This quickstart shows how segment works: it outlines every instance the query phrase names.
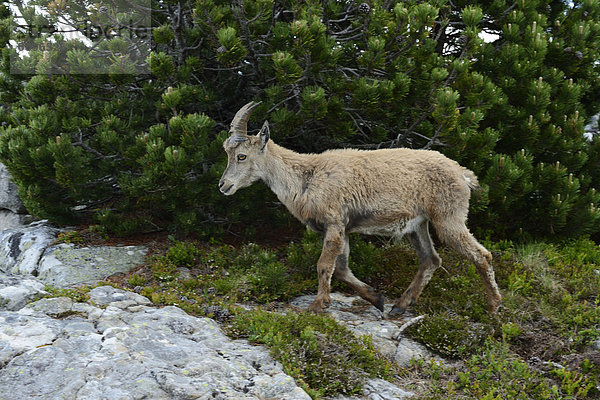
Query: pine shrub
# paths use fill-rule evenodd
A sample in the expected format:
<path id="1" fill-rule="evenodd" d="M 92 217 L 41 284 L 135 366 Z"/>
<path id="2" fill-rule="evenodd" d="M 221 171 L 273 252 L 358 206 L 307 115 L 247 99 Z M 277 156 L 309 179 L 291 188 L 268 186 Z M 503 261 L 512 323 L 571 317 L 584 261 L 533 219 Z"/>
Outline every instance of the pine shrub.
<path id="1" fill-rule="evenodd" d="M 264 119 L 270 119 L 274 141 L 303 152 L 350 146 L 369 149 L 399 146 L 440 150 L 478 174 L 482 189 L 472 203 L 471 224 L 479 233 L 497 238 L 572 237 L 600 232 L 600 136 L 584 137 L 585 126 L 599 109 L 600 5 L 595 1 L 567 2 L 545 0 L 477 2 L 417 1 L 395 2 L 379 0 L 362 4 L 349 0 L 331 2 L 247 0 L 237 5 L 221 0 L 202 0 L 173 7 L 166 3 L 152 2 L 150 52 L 145 59 L 111 59 L 107 72 L 96 73 L 99 62 L 81 42 L 57 40 L 55 47 L 48 47 L 48 32 L 22 41 L 29 31 L 11 28 L 8 2 L 0 6 L 0 47 L 2 51 L 0 81 L 0 158 L 7 166 L 30 213 L 62 223 L 90 217 L 120 233 L 169 228 L 186 232 L 215 233 L 231 221 L 256 221 L 258 208 L 270 215 L 263 203 L 274 199 L 263 185 L 248 189 L 227 200 L 215 188 L 226 161 L 221 146 L 232 116 L 246 101 L 262 100 L 250 123 L 250 133 Z M 94 27 L 106 22 L 106 14 L 94 6 L 87 9 L 73 6 L 57 12 L 57 2 L 21 7 L 28 24 L 56 24 L 61 12 L 88 23 L 89 29 L 78 28 L 93 41 L 98 37 Z M 127 41 L 115 33 L 99 48 L 123 54 Z M 18 54 L 14 43 L 30 44 L 29 54 Z M 123 26 L 120 35 L 137 33 Z M 17 74 L 14 69 L 28 69 L 30 74 Z"/>

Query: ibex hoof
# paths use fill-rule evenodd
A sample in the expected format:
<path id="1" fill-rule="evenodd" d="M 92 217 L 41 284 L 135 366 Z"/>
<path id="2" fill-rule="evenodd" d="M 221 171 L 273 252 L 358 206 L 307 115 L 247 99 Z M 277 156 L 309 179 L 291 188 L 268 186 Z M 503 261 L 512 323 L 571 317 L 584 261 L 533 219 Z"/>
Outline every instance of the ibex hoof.
<path id="1" fill-rule="evenodd" d="M 488 308 L 488 312 L 493 315 L 497 315 L 499 311 L 503 308 L 503 306 L 502 302 L 497 302 L 499 303 L 489 305 Z"/>
<path id="2" fill-rule="evenodd" d="M 385 298 L 383 295 L 379 294 L 377 298 L 375 303 L 372 304 L 383 313 L 384 311 Z"/>
<path id="3" fill-rule="evenodd" d="M 393 306 L 388 315 L 389 318 L 400 318 L 405 316 L 408 314 L 406 309 L 401 307 Z"/>
<path id="4" fill-rule="evenodd" d="M 327 308 L 329 306 L 329 302 L 328 302 L 321 300 L 317 300 L 317 299 L 306 309 L 310 312 L 317 313 L 322 313 L 326 307 Z"/>
<path id="5" fill-rule="evenodd" d="M 410 312 L 410 307 L 414 304 L 414 300 L 411 300 L 409 304 L 405 306 L 400 306 L 396 303 L 392 308 L 388 314 L 389 319 L 390 318 L 400 318 L 410 316 L 412 315 L 412 312 Z"/>

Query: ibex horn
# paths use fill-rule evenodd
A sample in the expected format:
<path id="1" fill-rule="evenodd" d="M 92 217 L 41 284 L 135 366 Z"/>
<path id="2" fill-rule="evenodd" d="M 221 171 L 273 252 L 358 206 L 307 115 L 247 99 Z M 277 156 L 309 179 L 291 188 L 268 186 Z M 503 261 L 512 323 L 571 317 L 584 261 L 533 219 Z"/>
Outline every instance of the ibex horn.
<path id="1" fill-rule="evenodd" d="M 243 136 L 247 134 L 247 123 L 252 112 L 254 108 L 262 102 L 256 102 L 252 101 L 243 106 L 236 114 L 233 119 L 231 123 L 230 129 L 232 136 Z"/>

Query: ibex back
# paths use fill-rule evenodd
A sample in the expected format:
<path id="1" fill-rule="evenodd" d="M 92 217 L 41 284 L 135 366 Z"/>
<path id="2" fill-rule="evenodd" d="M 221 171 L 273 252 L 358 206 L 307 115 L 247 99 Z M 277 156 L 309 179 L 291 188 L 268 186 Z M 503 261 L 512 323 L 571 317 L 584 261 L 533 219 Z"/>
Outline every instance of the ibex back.
<path id="1" fill-rule="evenodd" d="M 489 311 L 494 314 L 502 301 L 491 264 L 492 256 L 472 235 L 466 226 L 471 190 L 478 187 L 477 178 L 471 171 L 435 151 L 403 149 L 388 149 L 365 151 L 351 149 L 333 150 L 318 154 L 300 154 L 284 148 L 271 141 L 267 121 L 257 135 L 247 135 L 247 122 L 255 104 L 251 102 L 240 109 L 231 123 L 230 137 L 223 144 L 228 156 L 228 165 L 219 183 L 220 191 L 227 196 L 259 180 L 265 182 L 294 216 L 312 229 L 324 233 L 323 249 L 317 264 L 319 282 L 317 296 L 308 309 L 318 312 L 327 307 L 330 301 L 330 282 L 333 275 L 353 288 L 361 296 L 383 312 L 384 297 L 368 285 L 356 278 L 348 267 L 349 251 L 349 234 L 355 232 L 399 237 L 406 234 L 417 251 L 420 267 L 412 282 L 390 311 L 389 316 L 401 315 L 415 302 L 434 272 L 441 265 L 441 260 L 433 245 L 429 232 L 429 223 L 433 224 L 440 240 L 460 253 L 475 264 L 485 284 Z"/>

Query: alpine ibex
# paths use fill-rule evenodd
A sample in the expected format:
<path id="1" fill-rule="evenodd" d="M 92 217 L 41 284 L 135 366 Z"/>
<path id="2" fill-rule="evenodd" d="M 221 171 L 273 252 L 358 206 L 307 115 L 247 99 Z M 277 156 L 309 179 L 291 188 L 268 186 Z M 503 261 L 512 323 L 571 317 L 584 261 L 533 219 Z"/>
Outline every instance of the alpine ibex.
<path id="1" fill-rule="evenodd" d="M 364 151 L 352 149 L 332 150 L 319 154 L 300 154 L 280 146 L 271 140 L 267 120 L 257 135 L 247 135 L 247 123 L 253 109 L 258 103 L 249 102 L 239 110 L 231 122 L 230 137 L 223 143 L 229 162 L 219 183 L 220 192 L 230 196 L 239 189 L 250 185 L 258 180 L 264 181 L 295 217 L 312 229 L 324 233 L 323 249 L 317 264 L 318 278 L 318 294 L 308 310 L 319 312 L 330 303 L 330 282 L 333 275 L 353 288 L 361 296 L 383 312 L 385 298 L 368 285 L 356 278 L 348 267 L 349 253 L 349 234 L 353 232 L 400 237 L 406 234 L 417 251 L 420 267 L 412 282 L 390 311 L 389 316 L 400 315 L 415 302 L 434 272 L 441 265 L 441 260 L 433 245 L 428 229 L 429 223 L 433 224 L 440 240 L 462 254 L 475 264 L 484 281 L 489 311 L 493 313 L 498 309 L 501 299 L 491 264 L 491 254 L 474 238 L 465 225 L 468 213 L 470 192 L 478 187 L 477 177 L 470 171 L 436 151 L 399 148 Z"/>

